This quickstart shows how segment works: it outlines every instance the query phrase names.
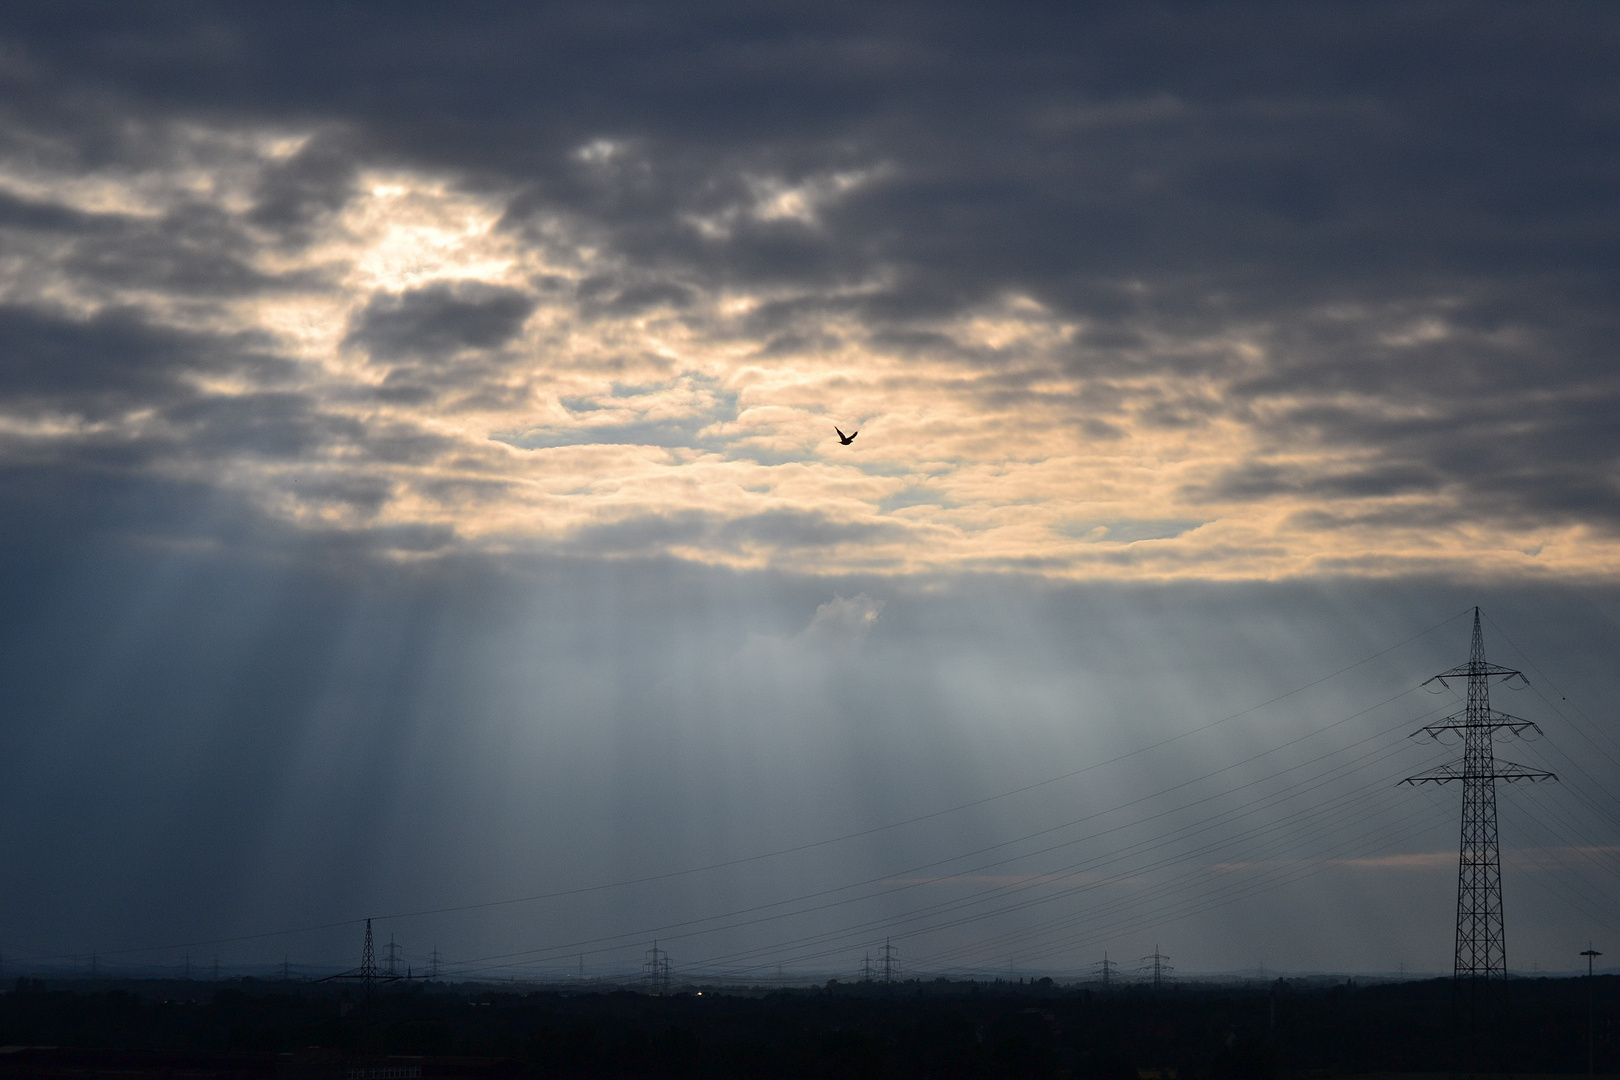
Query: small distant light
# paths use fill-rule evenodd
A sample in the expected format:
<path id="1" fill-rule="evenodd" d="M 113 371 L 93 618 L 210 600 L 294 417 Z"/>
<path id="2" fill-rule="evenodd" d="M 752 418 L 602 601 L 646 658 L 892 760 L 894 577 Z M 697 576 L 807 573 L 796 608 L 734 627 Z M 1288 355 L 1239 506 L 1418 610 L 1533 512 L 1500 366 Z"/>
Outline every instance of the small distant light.
<path id="1" fill-rule="evenodd" d="M 697 991 L 697 996 L 703 996 L 703 994 L 701 991 Z"/>

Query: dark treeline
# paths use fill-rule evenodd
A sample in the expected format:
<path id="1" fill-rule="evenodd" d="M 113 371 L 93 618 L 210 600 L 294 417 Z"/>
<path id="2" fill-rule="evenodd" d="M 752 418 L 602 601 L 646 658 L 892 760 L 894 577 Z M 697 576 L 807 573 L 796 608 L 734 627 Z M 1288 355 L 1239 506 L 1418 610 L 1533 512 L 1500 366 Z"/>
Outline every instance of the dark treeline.
<path id="1" fill-rule="evenodd" d="M 24 979 L 0 998 L 0 1045 L 241 1056 L 243 1063 L 296 1053 L 298 1060 L 354 1061 L 423 1054 L 428 1077 L 435 1059 L 505 1059 L 501 1074 L 549 1077 L 1064 1077 L 1124 1080 L 1153 1077 L 1201 1080 L 1395 1072 L 1585 1073 L 1587 1066 L 1587 981 L 1537 979 L 1510 983 L 1506 1002 L 1467 1038 L 1457 1038 L 1448 980 L 1364 986 L 1287 981 L 1241 987 L 1181 985 L 1155 995 L 1137 987 L 1106 993 L 1040 983 L 909 982 L 753 992 L 700 986 L 662 998 L 634 992 L 504 992 L 476 986 L 418 985 L 365 997 L 358 989 L 246 980 L 230 983 L 130 982 L 111 989 L 57 988 Z M 1596 1070 L 1611 1073 L 1618 1063 L 1615 1019 L 1620 1013 L 1620 977 L 1594 979 Z"/>

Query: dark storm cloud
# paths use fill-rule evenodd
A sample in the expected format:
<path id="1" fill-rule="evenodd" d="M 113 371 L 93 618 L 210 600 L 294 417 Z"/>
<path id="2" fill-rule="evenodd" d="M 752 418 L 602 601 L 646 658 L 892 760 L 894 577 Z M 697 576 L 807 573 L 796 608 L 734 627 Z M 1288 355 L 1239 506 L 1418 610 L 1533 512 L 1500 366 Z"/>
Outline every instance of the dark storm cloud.
<path id="1" fill-rule="evenodd" d="M 255 204 L 248 218 L 255 224 L 276 230 L 293 240 L 306 238 L 310 228 L 326 217 L 342 208 L 353 194 L 359 155 L 333 134 L 314 137 L 291 158 L 264 171 L 255 190 Z"/>
<path id="2" fill-rule="evenodd" d="M 692 290 L 672 282 L 627 282 L 603 275 L 597 275 L 581 280 L 576 291 L 583 312 L 589 314 L 632 315 L 654 307 L 684 308 L 693 302 Z"/>
<path id="3" fill-rule="evenodd" d="M 159 404 L 192 396 L 180 376 L 201 369 L 218 359 L 220 353 L 206 337 L 149 324 L 136 312 L 114 309 L 84 321 L 15 306 L 0 306 L 0 389 L 8 403 L 69 408 L 93 417 L 139 404 Z"/>
<path id="4" fill-rule="evenodd" d="M 256 246 L 238 222 L 210 203 L 182 202 L 155 218 L 123 213 L 90 213 L 47 200 L 0 195 L 0 238 L 23 251 L 55 240 L 63 243 L 54 260 L 58 269 L 72 275 L 77 281 L 106 290 L 121 288 L 160 291 L 171 296 L 226 297 L 265 293 L 310 284 L 317 278 L 305 273 L 267 274 L 249 265 Z"/>
<path id="5" fill-rule="evenodd" d="M 340 509 L 359 521 L 342 528 L 298 527 L 267 511 L 246 495 L 226 490 L 210 479 L 176 480 L 158 475 L 152 464 L 162 461 L 161 448 L 89 445 L 45 457 L 14 453 L 8 448 L 0 468 L 0 543 L 6 555 L 7 573 L 25 577 L 44 565 L 57 566 L 82 554 L 87 558 L 122 558 L 117 552 L 177 551 L 198 554 L 212 550 L 241 552 L 249 559 L 291 563 L 307 560 L 356 573 L 378 556 L 401 552 L 416 554 L 445 552 L 455 537 L 450 526 L 384 523 L 373 518 L 392 492 L 387 481 L 375 478 L 309 477 L 295 483 L 297 497 L 321 509 Z"/>
<path id="6" fill-rule="evenodd" d="M 8 194 L 0 194 L 0 227 L 66 233 L 92 232 L 96 229 L 99 216 L 85 213 L 47 201 L 21 198 Z"/>
<path id="7" fill-rule="evenodd" d="M 814 5 L 354 5 L 16 5 L 7 18 L 7 144 L 86 163 L 161 159 L 169 120 L 311 129 L 319 134 L 257 178 L 247 222 L 295 241 L 348 203 L 360 164 L 431 169 L 509 197 L 503 228 L 536 238 L 558 213 L 626 269 L 579 280 L 572 295 L 584 317 L 667 310 L 700 324 L 693 298 L 706 289 L 784 290 L 741 321 L 761 338 L 759 358 L 853 340 L 994 373 L 1020 358 L 951 339 L 938 324 L 1016 293 L 1079 325 L 1061 363 L 1079 383 L 1073 428 L 1100 440 L 1141 429 L 1195 432 L 1223 418 L 1251 425 L 1269 449 L 1187 489 L 1195 497 L 1260 501 L 1286 491 L 1330 501 L 1446 490 L 1459 516 L 1614 522 L 1620 386 L 1611 376 L 1620 280 L 1620 127 L 1614 106 L 1620 15 L 1603 5 L 1339 4 L 1060 6 L 886 5 L 879 9 Z M 112 224 L 16 197 L 0 207 L 10 227 L 78 235 L 67 265 L 113 288 L 141 281 L 178 293 L 244 294 L 275 284 L 245 264 L 239 225 L 182 205 L 155 222 Z M 453 392 L 427 358 L 502 346 L 532 308 L 519 293 L 483 296 L 441 284 L 371 302 L 350 339 L 398 366 L 373 393 L 380 402 L 425 405 Z M 989 406 L 1007 406 L 1037 376 L 1021 371 L 980 387 Z M 1202 396 L 1120 385 L 1156 376 L 1207 382 Z M 1225 348 L 1165 345 L 1237 335 L 1262 349 L 1258 361 Z M 610 437 L 672 444 L 686 432 L 625 429 Z M 1355 466 L 1296 463 L 1354 450 Z M 1407 333 L 1426 318 L 1445 325 L 1428 339 Z"/>
<path id="8" fill-rule="evenodd" d="M 1228 391 L 1233 399 L 1255 402 L 1277 395 L 1330 397 L 1339 392 L 1360 396 L 1360 404 L 1313 403 L 1280 410 L 1275 417 L 1257 421 L 1260 429 L 1279 439 L 1305 431 L 1323 445 L 1372 457 L 1364 467 L 1348 470 L 1330 465 L 1280 465 L 1257 461 L 1230 470 L 1201 494 L 1224 498 L 1262 498 L 1291 491 L 1352 498 L 1418 492 L 1465 491 L 1469 498 L 1450 509 L 1455 518 L 1481 512 L 1510 518 L 1620 522 L 1620 448 L 1608 419 L 1620 405 L 1620 378 L 1607 360 L 1611 347 L 1559 326 L 1535 328 L 1523 315 L 1478 333 L 1461 326 L 1454 340 L 1394 348 L 1372 341 L 1335 343 L 1336 364 L 1286 364 L 1259 380 L 1264 386 L 1240 381 Z"/>
<path id="9" fill-rule="evenodd" d="M 307 395 L 286 393 L 255 393 L 226 396 L 201 396 L 165 409 L 164 417 L 182 429 L 185 448 L 202 456 L 240 453 L 272 458 L 298 459 L 345 443 L 360 443 L 366 433 L 363 425 L 350 418 L 325 415 Z"/>
<path id="10" fill-rule="evenodd" d="M 106 286 L 158 290 L 168 294 L 226 296 L 270 292 L 285 284 L 252 268 L 246 260 L 251 248 L 236 226 L 214 206 L 182 205 L 169 212 L 158 223 L 127 222 L 117 229 L 103 228 L 95 235 L 77 241 L 60 264 L 64 270 L 83 280 Z"/>
<path id="11" fill-rule="evenodd" d="M 466 284 L 439 283 L 406 291 L 398 296 L 378 295 L 359 314 L 347 342 L 367 348 L 375 359 L 415 358 L 445 359 L 465 349 L 494 349 L 512 340 L 536 305 L 534 299 L 516 291 L 476 283 Z"/>
<path id="12" fill-rule="evenodd" d="M 71 438 L 42 438 L 8 433 L 0 437 L 0 497 L 13 515 L 44 535 L 82 530 L 88 535 L 186 536 L 197 527 L 228 543 L 249 543 L 272 535 L 287 543 L 284 526 L 272 527 L 238 494 L 210 490 L 205 480 L 175 481 L 173 469 L 213 471 L 227 462 L 295 465 L 334 454 L 382 466 L 428 462 L 444 454 L 449 441 L 416 426 L 332 412 L 310 393 L 274 387 L 290 381 L 296 366 L 251 335 L 211 335 L 149 324 L 138 312 L 114 308 L 86 320 L 14 306 L 0 306 L 0 395 L 10 418 L 60 422 L 65 417 L 100 425 Z M 344 506 L 366 519 L 374 516 L 393 486 L 381 477 L 352 474 L 302 477 L 287 481 L 293 495 L 318 506 Z M 448 530 L 427 526 L 362 527 L 353 544 L 417 550 L 443 546 Z M 228 393 L 211 392 L 199 384 L 206 379 L 251 380 L 258 388 Z M 53 493 L 63 506 L 48 510 L 37 503 Z M 88 503 L 100 508 L 87 515 L 72 509 Z"/>
<path id="13" fill-rule="evenodd" d="M 327 116 L 358 121 L 374 144 L 442 165 L 537 181 L 548 200 L 576 206 L 631 251 L 719 272 L 772 265 L 771 243 L 826 244 L 843 268 L 899 263 L 912 289 L 946 288 L 936 303 L 1013 281 L 1061 296 L 1095 274 L 1189 270 L 1220 273 L 1285 260 L 1309 282 L 1364 271 L 1529 262 L 1562 249 L 1591 214 L 1607 215 L 1608 51 L 1615 18 L 1603 8 L 1499 9 L 1480 19 L 1468 5 L 1278 5 L 1229 10 L 1138 6 L 1113 12 L 1024 5 L 989 14 L 977 7 L 830 11 L 710 4 L 671 10 L 639 5 L 388 10 L 292 5 L 271 16 L 244 5 L 123 12 L 102 8 L 75 23 L 52 7 L 14 19 L 13 39 L 54 73 L 129 95 L 133 108 L 235 110 L 258 117 Z M 885 157 L 900 166 L 895 178 L 828 214 L 824 241 L 789 223 L 741 222 L 736 244 L 701 242 L 676 217 L 741 199 L 740 172 L 797 178 Z M 594 166 L 569 157 L 577 145 L 600 135 L 625 140 L 624 158 Z M 784 276 L 806 272 L 799 257 L 783 256 Z M 972 250 L 972 261 L 933 258 Z"/>

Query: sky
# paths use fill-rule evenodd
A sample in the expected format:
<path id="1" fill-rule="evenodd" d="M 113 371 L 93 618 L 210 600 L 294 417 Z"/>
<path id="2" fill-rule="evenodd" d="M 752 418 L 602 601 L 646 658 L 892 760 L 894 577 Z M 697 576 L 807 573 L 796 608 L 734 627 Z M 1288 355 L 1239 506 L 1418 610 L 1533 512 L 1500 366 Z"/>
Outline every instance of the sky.
<path id="1" fill-rule="evenodd" d="M 56 3 L 8 4 L 0 57 L 0 969 L 178 970 L 181 964 L 353 966 L 365 917 L 417 968 L 516 978 L 636 973 L 655 938 L 686 977 L 851 976 L 889 939 L 913 974 L 1082 972 L 1163 949 L 1181 971 L 1450 971 L 1459 792 L 1396 785 L 1456 753 L 1407 736 L 1461 705 L 1425 678 L 1466 659 L 1474 604 L 1491 658 L 1530 677 L 1493 693 L 1544 733 L 1498 754 L 1560 775 L 1500 793 L 1510 967 L 1566 971 L 1617 930 L 1620 587 L 1620 244 L 1620 14 L 1607 4 L 658 4 Z"/>

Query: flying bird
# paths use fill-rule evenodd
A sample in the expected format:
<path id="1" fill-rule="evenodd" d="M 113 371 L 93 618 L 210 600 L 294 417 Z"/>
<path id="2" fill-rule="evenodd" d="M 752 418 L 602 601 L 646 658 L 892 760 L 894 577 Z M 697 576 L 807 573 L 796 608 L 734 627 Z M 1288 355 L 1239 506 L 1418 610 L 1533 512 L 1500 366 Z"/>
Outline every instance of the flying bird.
<path id="1" fill-rule="evenodd" d="M 859 431 L 854 432 L 847 435 L 835 426 L 835 430 L 839 437 L 841 445 L 850 445 L 859 433 Z"/>

